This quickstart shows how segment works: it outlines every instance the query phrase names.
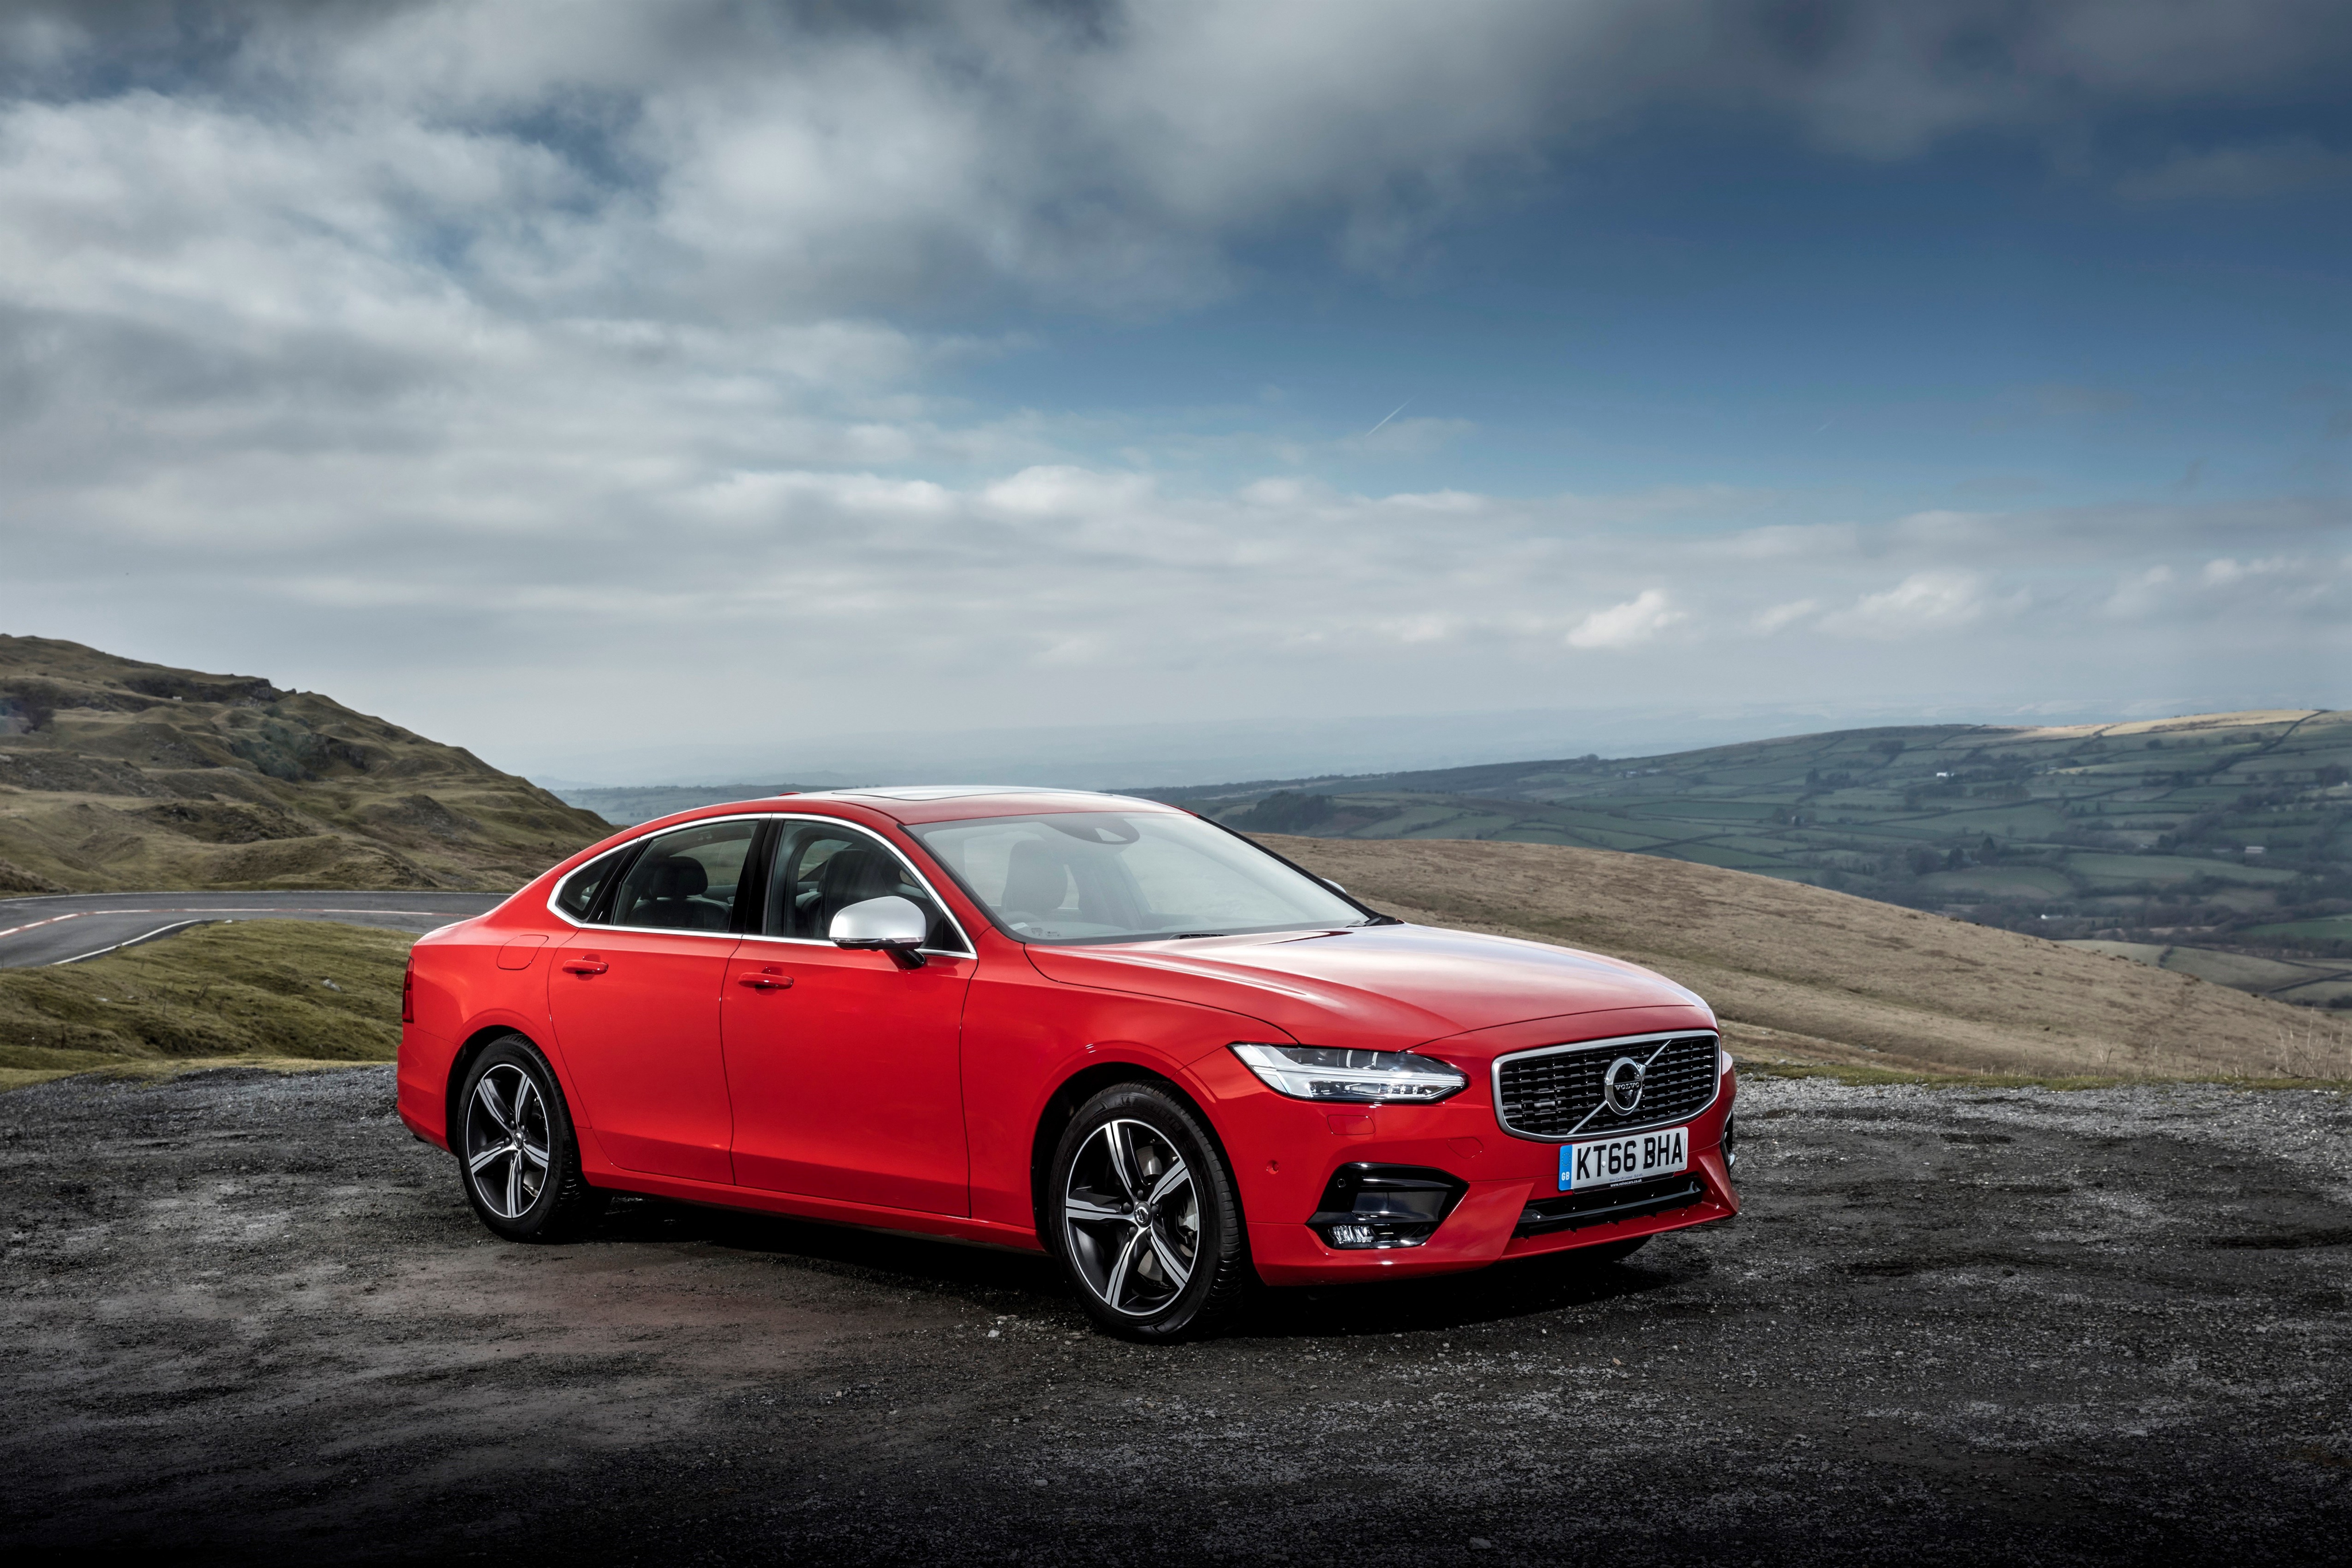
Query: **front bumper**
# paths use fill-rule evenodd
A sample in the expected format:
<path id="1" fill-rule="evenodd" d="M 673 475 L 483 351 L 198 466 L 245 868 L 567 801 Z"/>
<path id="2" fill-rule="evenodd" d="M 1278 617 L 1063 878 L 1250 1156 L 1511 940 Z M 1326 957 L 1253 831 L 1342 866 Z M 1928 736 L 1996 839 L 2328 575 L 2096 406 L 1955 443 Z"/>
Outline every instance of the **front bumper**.
<path id="1" fill-rule="evenodd" d="M 1248 1082 L 1220 1083 L 1219 1114 L 1248 1222 L 1252 1259 L 1262 1280 L 1276 1285 L 1329 1283 L 1464 1271 L 1508 1259 L 1545 1255 L 1729 1218 L 1740 1207 L 1721 1147 L 1721 1134 L 1736 1096 L 1736 1073 L 1725 1071 L 1714 1102 L 1688 1121 L 1693 1192 L 1675 1193 L 1664 1183 L 1622 1190 L 1633 1205 L 1606 1205 L 1601 1213 L 1534 1216 L 1528 1206 L 1558 1199 L 1559 1144 L 1516 1137 L 1501 1130 L 1487 1097 L 1476 1086 L 1438 1105 L 1350 1107 L 1291 1100 Z M 1416 1247 L 1335 1249 L 1306 1223 L 1335 1170 L 1350 1162 L 1422 1167 L 1444 1172 L 1467 1183 L 1467 1189 L 1428 1240 Z"/>

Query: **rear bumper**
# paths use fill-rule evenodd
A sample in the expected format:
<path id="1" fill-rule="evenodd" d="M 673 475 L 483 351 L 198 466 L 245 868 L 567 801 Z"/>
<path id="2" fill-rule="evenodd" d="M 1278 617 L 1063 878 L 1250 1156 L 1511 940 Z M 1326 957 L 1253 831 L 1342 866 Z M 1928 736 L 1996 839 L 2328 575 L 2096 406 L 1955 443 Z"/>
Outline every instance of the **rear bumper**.
<path id="1" fill-rule="evenodd" d="M 448 1148 L 446 1123 L 449 1071 L 457 1051 L 453 1043 L 411 1021 L 404 1024 L 397 1061 L 397 1110 L 403 1123 L 420 1139 L 445 1150 Z"/>

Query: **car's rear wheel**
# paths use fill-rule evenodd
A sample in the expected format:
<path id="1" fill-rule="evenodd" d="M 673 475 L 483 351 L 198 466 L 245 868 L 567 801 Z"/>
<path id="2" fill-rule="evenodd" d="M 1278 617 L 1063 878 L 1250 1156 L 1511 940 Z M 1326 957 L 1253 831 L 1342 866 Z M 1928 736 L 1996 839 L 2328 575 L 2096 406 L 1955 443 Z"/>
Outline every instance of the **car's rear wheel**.
<path id="1" fill-rule="evenodd" d="M 568 1237 L 603 1207 L 604 1195 L 588 1186 L 581 1175 L 576 1137 L 559 1086 L 546 1061 L 524 1037 L 514 1033 L 492 1042 L 472 1061 L 464 1082 L 453 1141 L 467 1199 L 486 1226 L 499 1236 L 515 1241 L 548 1241 Z"/>
<path id="2" fill-rule="evenodd" d="M 1107 1088 L 1081 1106 L 1059 1141 L 1052 1170 L 1047 1228 L 1051 1243 L 1095 1322 L 1111 1332 L 1139 1340 L 1166 1341 L 1213 1332 L 1237 1310 L 1251 1279 L 1240 1205 L 1223 1159 L 1194 1113 L 1174 1096 L 1149 1084 L 1130 1082 Z"/>

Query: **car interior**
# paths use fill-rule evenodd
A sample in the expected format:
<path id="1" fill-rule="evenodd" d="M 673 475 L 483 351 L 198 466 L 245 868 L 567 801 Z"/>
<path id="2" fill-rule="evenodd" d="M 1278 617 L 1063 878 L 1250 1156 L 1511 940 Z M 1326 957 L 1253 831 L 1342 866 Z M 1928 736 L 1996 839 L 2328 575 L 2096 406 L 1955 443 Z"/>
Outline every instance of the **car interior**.
<path id="1" fill-rule="evenodd" d="M 788 827 L 778 841 L 762 929 L 766 935 L 817 940 L 826 939 L 834 915 L 851 904 L 883 896 L 902 896 L 923 909 L 930 919 L 929 946 L 962 946 L 924 889 L 912 880 L 898 858 L 870 841 L 821 827 Z"/>
<path id="2" fill-rule="evenodd" d="M 756 824 L 731 824 L 664 835 L 653 841 L 629 869 L 615 894 L 608 922 L 615 925 L 722 933 L 730 928 L 736 890 Z"/>

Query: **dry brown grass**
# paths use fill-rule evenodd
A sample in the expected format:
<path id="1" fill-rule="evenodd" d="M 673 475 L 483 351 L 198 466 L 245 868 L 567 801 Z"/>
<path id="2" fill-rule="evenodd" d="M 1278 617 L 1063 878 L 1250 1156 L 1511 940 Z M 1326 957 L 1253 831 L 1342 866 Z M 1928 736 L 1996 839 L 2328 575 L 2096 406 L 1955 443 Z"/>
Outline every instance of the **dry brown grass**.
<path id="1" fill-rule="evenodd" d="M 1716 1009 L 1734 1053 L 1751 1061 L 1936 1075 L 2126 1078 L 2352 1079 L 2352 1042 L 2341 1022 L 2114 956 L 1754 874 L 1651 857 L 1546 845 L 1450 841 L 1342 841 L 1267 836 L 1266 845 L 1384 910 L 1413 921 L 1586 948 L 1643 963 L 1702 994 Z"/>

